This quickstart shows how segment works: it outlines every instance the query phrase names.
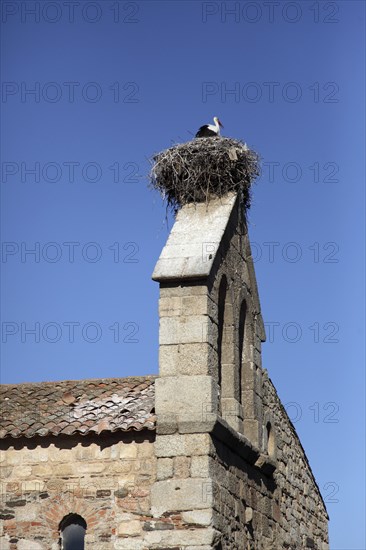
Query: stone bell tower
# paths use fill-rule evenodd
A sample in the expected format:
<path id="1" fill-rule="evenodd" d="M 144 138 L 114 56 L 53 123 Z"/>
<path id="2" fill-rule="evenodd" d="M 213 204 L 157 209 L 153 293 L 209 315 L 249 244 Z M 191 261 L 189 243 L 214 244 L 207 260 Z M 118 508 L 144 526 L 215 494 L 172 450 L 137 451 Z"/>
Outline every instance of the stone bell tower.
<path id="1" fill-rule="evenodd" d="M 261 363 L 261 345 L 265 336 L 244 210 L 240 201 L 240 194 L 229 193 L 221 198 L 214 198 L 207 203 L 189 204 L 182 207 L 154 270 L 153 279 L 160 283 L 160 297 L 159 376 L 155 384 L 157 480 L 150 493 L 153 517 L 178 518 L 183 524 L 158 540 L 163 548 L 266 550 L 311 548 L 328 549 L 326 511 L 300 442 Z M 295 499 L 304 488 L 312 493 L 312 503 Z M 294 516 L 286 512 L 287 506 L 294 507 Z M 297 486 L 291 486 L 295 478 L 299 480 Z"/>
<path id="2" fill-rule="evenodd" d="M 208 204 L 188 205 L 179 212 L 174 226 L 154 271 L 153 279 L 160 282 L 160 368 L 156 391 L 156 408 L 159 415 L 159 430 L 181 430 L 187 424 L 204 423 L 209 419 L 220 418 L 239 433 L 244 434 L 257 448 L 262 448 L 261 342 L 265 340 L 265 336 L 245 219 L 236 194 L 232 193 L 223 198 L 212 201 Z"/>

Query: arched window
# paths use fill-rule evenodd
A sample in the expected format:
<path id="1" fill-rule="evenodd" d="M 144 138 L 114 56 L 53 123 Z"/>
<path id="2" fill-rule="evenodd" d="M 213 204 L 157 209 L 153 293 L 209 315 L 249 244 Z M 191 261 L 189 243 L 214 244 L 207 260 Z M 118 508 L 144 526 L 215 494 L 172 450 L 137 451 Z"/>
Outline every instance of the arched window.
<path id="1" fill-rule="evenodd" d="M 220 393 L 221 395 L 222 377 L 222 351 L 224 335 L 224 323 L 225 305 L 227 289 L 227 280 L 224 275 L 221 280 L 219 289 L 218 298 L 218 355 L 218 384 Z"/>
<path id="2" fill-rule="evenodd" d="M 239 321 L 239 387 L 239 402 L 242 403 L 242 393 L 244 386 L 243 380 L 244 370 L 243 366 L 244 356 L 243 357 L 244 352 L 245 340 L 246 336 L 245 331 L 247 306 L 245 300 L 243 300 L 240 310 Z"/>
<path id="3" fill-rule="evenodd" d="M 238 429 L 237 422 L 237 405 L 239 389 L 238 376 L 238 368 L 235 362 L 235 327 L 233 317 L 233 310 L 231 290 L 226 277 L 227 276 L 223 276 L 220 283 L 218 298 L 218 382 L 220 395 L 219 396 L 219 413 L 233 428 Z"/>
<path id="4" fill-rule="evenodd" d="M 62 519 L 59 525 L 59 528 L 61 536 L 61 550 L 85 550 L 84 541 L 87 525 L 84 519 L 80 515 L 76 514 L 70 513 Z"/>
<path id="5" fill-rule="evenodd" d="M 267 452 L 270 457 L 274 457 L 275 455 L 275 444 L 274 435 L 271 423 L 267 422 L 266 426 L 267 446 Z"/>

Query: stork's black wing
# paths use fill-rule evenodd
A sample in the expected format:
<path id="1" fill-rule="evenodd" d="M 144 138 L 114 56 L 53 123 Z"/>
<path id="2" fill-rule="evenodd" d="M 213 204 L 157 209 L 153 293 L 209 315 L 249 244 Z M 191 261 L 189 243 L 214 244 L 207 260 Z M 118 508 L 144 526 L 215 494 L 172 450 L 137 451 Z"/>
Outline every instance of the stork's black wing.
<path id="1" fill-rule="evenodd" d="M 212 137 L 217 135 L 215 132 L 209 129 L 208 125 L 202 125 L 197 132 L 195 137 Z"/>

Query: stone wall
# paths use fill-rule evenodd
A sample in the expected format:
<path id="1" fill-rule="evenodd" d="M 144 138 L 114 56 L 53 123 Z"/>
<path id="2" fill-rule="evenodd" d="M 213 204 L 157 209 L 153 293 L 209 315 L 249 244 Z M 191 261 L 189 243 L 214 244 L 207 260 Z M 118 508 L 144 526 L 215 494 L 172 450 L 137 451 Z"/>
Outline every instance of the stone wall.
<path id="1" fill-rule="evenodd" d="M 208 205 L 188 205 L 181 210 L 154 272 L 154 278 L 160 281 L 160 376 L 156 383 L 157 437 L 156 441 L 157 479 L 152 488 L 152 513 L 154 517 L 179 518 L 179 524 L 172 521 L 171 530 L 155 536 L 156 545 L 148 548 L 181 548 L 193 550 L 283 550 L 328 549 L 326 510 L 299 439 L 261 363 L 261 346 L 265 335 L 245 218 L 236 197 L 229 196 Z"/>
<path id="2" fill-rule="evenodd" d="M 276 497 L 279 507 L 279 517 L 278 540 L 282 540 L 285 548 L 297 549 L 301 540 L 301 548 L 328 549 L 328 515 L 322 498 L 305 453 L 294 427 L 289 418 L 266 371 L 263 372 L 263 402 L 266 418 L 271 419 L 274 439 L 274 452 L 277 466 L 274 477 L 277 486 Z"/>
<path id="3" fill-rule="evenodd" d="M 254 462 L 245 459 L 245 452 L 241 452 L 238 439 L 237 445 L 228 445 L 228 438 L 224 435 L 219 439 L 213 436 L 214 450 L 209 460 L 209 469 L 215 496 L 213 503 L 213 526 L 221 535 L 221 544 L 218 548 L 228 550 L 303 550 L 308 549 L 325 550 L 329 549 L 327 529 L 328 516 L 322 499 L 303 449 L 293 426 L 277 395 L 275 388 L 264 370 L 263 375 L 263 418 L 271 421 L 271 445 L 265 440 L 268 456 L 272 458 L 274 468 L 272 472 L 259 467 L 262 461 L 261 457 Z"/>
<path id="4" fill-rule="evenodd" d="M 59 523 L 68 513 L 77 513 L 85 519 L 87 526 L 85 541 L 86 547 L 101 550 L 114 548 L 122 550 L 142 550 L 141 536 L 150 521 L 150 487 L 156 477 L 156 462 L 153 442 L 156 435 L 151 432 L 130 434 L 107 434 L 98 436 L 65 436 L 12 440 L 6 439 L 1 442 L 1 511 L 2 527 L 0 542 L 1 550 L 59 550 Z"/>

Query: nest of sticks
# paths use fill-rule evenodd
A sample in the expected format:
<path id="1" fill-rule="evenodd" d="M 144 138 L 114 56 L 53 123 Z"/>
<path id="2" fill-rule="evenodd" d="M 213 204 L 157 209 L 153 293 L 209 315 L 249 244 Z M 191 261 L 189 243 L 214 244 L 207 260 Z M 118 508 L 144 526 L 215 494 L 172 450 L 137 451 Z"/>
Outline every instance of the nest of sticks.
<path id="1" fill-rule="evenodd" d="M 207 202 L 211 199 L 224 196 L 229 192 L 235 192 L 240 193 L 243 206 L 248 210 L 251 202 L 251 185 L 259 174 L 259 157 L 257 153 L 249 149 L 244 142 L 235 139 L 220 137 L 209 137 L 205 138 L 196 138 L 189 142 L 176 145 L 155 155 L 152 160 L 153 164 L 150 174 L 151 187 L 159 191 L 163 198 L 175 213 L 183 204 Z"/>

